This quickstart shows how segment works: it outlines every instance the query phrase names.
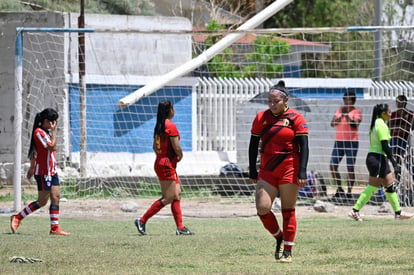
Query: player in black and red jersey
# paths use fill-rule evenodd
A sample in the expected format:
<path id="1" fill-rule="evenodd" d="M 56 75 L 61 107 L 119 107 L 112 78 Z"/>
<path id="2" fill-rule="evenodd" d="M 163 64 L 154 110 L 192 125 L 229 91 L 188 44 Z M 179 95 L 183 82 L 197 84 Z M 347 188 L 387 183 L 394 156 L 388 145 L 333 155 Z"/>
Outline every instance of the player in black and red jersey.
<path id="1" fill-rule="evenodd" d="M 31 161 L 31 165 L 27 173 L 28 180 L 34 175 L 37 183 L 38 193 L 38 199 L 25 207 L 16 215 L 11 216 L 11 223 L 10 225 L 12 233 L 16 233 L 21 221 L 27 216 L 33 212 L 46 205 L 49 199 L 51 200 L 49 211 L 51 228 L 50 235 L 62 235 L 66 236 L 71 234 L 62 230 L 59 225 L 59 216 L 60 186 L 59 180 L 56 167 L 56 134 L 58 114 L 57 111 L 51 108 L 47 108 L 36 114 L 34 122 L 30 146 L 28 156 Z"/>
<path id="2" fill-rule="evenodd" d="M 276 85 L 270 88 L 268 99 L 269 109 L 258 113 L 253 121 L 249 149 L 249 177 L 251 182 L 256 183 L 256 207 L 258 215 L 264 226 L 276 240 L 275 258 L 281 262 L 292 262 L 291 250 L 294 244 L 297 223 L 295 209 L 299 188 L 305 186 L 307 182 L 306 172 L 309 152 L 308 145 L 308 126 L 303 116 L 297 111 L 288 107 L 289 94 L 282 80 Z M 283 221 L 283 231 L 279 226 L 275 215 L 271 210 L 274 200 L 280 195 Z M 260 142 L 261 158 L 259 172 L 257 172 L 256 163 Z"/>
<path id="3" fill-rule="evenodd" d="M 174 109 L 171 101 L 161 101 L 158 106 L 157 121 L 154 130 L 153 150 L 156 154 L 156 159 L 154 165 L 154 169 L 157 175 L 161 185 L 162 197 L 158 200 L 154 202 L 141 218 L 135 220 L 135 225 L 141 235 L 146 235 L 146 222 L 166 205 L 171 204 L 171 210 L 177 227 L 176 231 L 176 235 L 191 235 L 195 234 L 183 225 L 182 212 L 180 204 L 181 192 L 180 181 L 176 172 L 177 163 L 182 159 L 183 153 L 180 144 L 180 136 L 177 127 L 171 120 L 174 115 Z"/>

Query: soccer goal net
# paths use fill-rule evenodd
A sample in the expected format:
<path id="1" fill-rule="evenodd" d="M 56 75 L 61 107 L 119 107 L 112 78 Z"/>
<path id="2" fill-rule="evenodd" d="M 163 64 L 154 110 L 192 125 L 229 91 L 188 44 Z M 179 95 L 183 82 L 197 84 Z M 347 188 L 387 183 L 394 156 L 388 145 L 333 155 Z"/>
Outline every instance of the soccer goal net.
<path id="1" fill-rule="evenodd" d="M 184 156 L 177 169 L 183 188 L 183 196 L 208 198 L 223 197 L 252 200 L 255 186 L 248 181 L 248 146 L 251 124 L 257 112 L 268 108 L 266 93 L 271 85 L 283 78 L 290 93 L 289 106 L 301 112 L 309 124 L 310 159 L 308 167 L 309 185 L 301 190 L 299 196 L 304 201 L 325 200 L 344 205 L 352 205 L 367 183 L 368 175 L 365 160 L 369 147 L 368 133 L 373 107 L 379 103 L 388 103 L 392 110 L 396 110 L 396 97 L 403 94 L 409 99 L 405 108 L 413 110 L 414 88 L 414 28 L 381 28 L 283 29 L 245 31 L 239 39 L 190 72 L 178 76 L 150 94 L 127 106 L 119 107 L 119 101 L 139 89 L 162 79 L 165 74 L 201 55 L 219 40 L 236 31 L 184 32 L 121 30 L 95 30 L 85 33 L 85 76 L 79 74 L 78 32 L 42 30 L 23 30 L 21 96 L 22 131 L 21 162 L 22 178 L 26 173 L 29 163 L 26 157 L 35 115 L 44 108 L 51 107 L 59 111 L 57 156 L 63 197 L 146 197 L 160 194 L 158 181 L 153 168 L 155 157 L 152 144 L 158 101 L 169 100 L 175 105 L 175 122 L 180 133 Z M 331 155 L 335 139 L 335 129 L 330 124 L 335 111 L 343 105 L 343 94 L 351 91 L 356 93 L 355 107 L 362 111 L 362 121 L 359 127 L 359 146 L 354 169 L 356 178 L 348 195 L 336 196 L 338 181 L 347 194 L 349 177 L 346 157 L 337 165 L 340 178 L 334 178 L 330 169 Z M 412 130 L 405 125 L 413 121 L 404 121 L 399 128 L 407 133 L 407 142 L 399 157 L 403 172 L 398 179 L 399 196 L 404 205 L 413 206 L 414 150 L 411 146 Z M 369 202 L 380 205 L 385 199 L 382 189 Z"/>

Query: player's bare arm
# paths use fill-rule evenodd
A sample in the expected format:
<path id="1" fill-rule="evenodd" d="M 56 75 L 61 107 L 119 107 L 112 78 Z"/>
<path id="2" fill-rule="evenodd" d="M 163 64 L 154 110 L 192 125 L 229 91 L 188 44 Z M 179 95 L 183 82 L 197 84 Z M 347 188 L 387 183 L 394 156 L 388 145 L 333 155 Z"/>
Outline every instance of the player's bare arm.
<path id="1" fill-rule="evenodd" d="M 171 140 L 172 147 L 177 156 L 177 160 L 180 161 L 182 159 L 183 155 L 183 153 L 180 144 L 178 135 L 174 137 L 170 137 L 170 142 Z"/>

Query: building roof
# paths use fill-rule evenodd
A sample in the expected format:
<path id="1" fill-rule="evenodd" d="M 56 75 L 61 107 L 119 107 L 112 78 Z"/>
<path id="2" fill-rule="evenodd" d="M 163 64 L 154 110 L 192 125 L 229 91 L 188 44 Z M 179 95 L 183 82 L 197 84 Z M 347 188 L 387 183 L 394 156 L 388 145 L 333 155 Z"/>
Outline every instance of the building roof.
<path id="1" fill-rule="evenodd" d="M 301 40 L 289 38 L 284 37 L 280 36 L 279 39 L 288 43 L 298 49 L 298 51 L 305 52 L 329 52 L 330 46 L 325 44 L 308 41 Z M 251 44 L 257 37 L 257 35 L 252 33 L 247 33 L 244 35 L 235 42 L 237 44 Z M 194 33 L 193 38 L 194 42 L 200 42 L 198 43 L 204 42 L 207 38 L 209 34 L 201 33 Z"/>

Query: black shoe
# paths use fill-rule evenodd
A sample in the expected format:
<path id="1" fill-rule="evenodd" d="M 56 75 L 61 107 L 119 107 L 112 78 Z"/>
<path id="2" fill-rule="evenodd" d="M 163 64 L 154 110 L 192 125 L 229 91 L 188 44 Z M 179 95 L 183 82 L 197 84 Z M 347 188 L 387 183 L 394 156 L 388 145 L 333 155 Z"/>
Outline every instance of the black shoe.
<path id="1" fill-rule="evenodd" d="M 183 229 L 178 229 L 177 227 L 176 231 L 176 235 L 195 235 L 195 233 L 190 231 L 188 228 L 184 227 Z"/>
<path id="2" fill-rule="evenodd" d="M 138 232 L 142 235 L 147 235 L 145 227 L 145 223 L 142 222 L 138 219 L 136 219 L 134 223 L 135 223 L 135 225 L 137 228 Z"/>
<path id="3" fill-rule="evenodd" d="M 336 192 L 333 197 L 334 198 L 346 198 L 346 196 L 345 192 L 342 188 L 338 188 L 336 191 Z"/>
<path id="4" fill-rule="evenodd" d="M 284 246 L 283 241 L 283 237 L 280 237 L 276 239 L 275 257 L 276 260 L 280 260 L 281 256 L 283 252 Z"/>

